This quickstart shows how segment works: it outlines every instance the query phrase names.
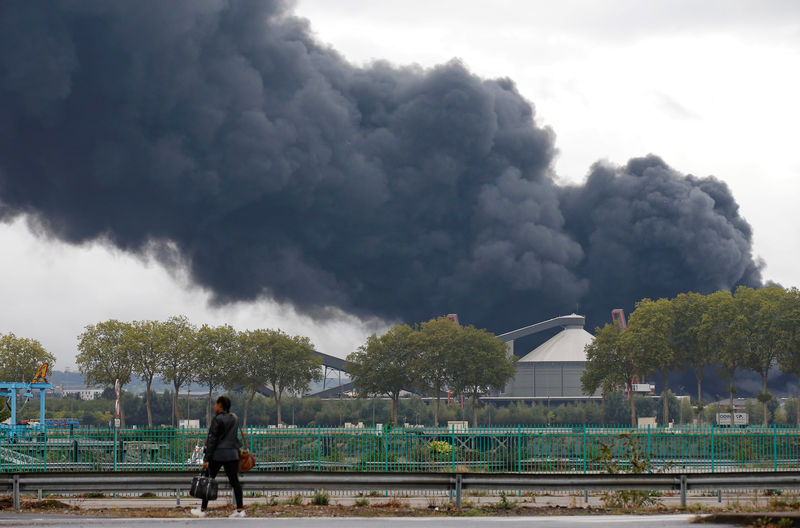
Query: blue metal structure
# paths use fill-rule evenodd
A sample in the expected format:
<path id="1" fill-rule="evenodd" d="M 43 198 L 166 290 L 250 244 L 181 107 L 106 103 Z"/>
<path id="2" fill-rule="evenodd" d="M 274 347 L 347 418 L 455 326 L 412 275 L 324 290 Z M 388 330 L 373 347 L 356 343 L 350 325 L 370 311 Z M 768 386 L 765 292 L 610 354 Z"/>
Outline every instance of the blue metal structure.
<path id="1" fill-rule="evenodd" d="M 38 382 L 34 383 L 22 382 L 0 382 L 0 396 L 7 398 L 10 402 L 10 408 L 11 414 L 10 421 L 10 425 L 0 425 L 3 429 L 10 428 L 14 430 L 20 427 L 17 420 L 17 405 L 18 391 L 25 390 L 23 397 L 33 397 L 32 390 L 39 390 L 40 406 L 40 415 L 39 426 L 33 426 L 34 427 L 46 428 L 45 413 L 45 390 L 54 387 L 50 382 Z M 32 426 L 24 426 L 28 428 Z"/>

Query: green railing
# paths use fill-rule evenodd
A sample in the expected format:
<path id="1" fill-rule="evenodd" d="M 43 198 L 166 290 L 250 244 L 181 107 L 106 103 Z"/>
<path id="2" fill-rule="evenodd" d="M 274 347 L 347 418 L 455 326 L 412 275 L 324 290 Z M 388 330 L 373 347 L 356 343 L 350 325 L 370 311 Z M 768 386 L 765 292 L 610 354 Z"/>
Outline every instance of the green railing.
<path id="1" fill-rule="evenodd" d="M 257 471 L 443 472 L 595 473 L 604 471 L 610 459 L 624 470 L 634 451 L 649 459 L 649 471 L 680 472 L 765 471 L 796 470 L 800 464 L 800 429 L 775 427 L 724 428 L 718 427 L 687 427 L 671 429 L 638 429 L 585 426 L 563 427 L 514 426 L 450 431 L 445 428 L 415 428 L 386 430 L 319 427 L 293 428 L 247 428 L 246 435 L 257 462 Z M 0 472 L 65 471 L 196 470 L 201 462 L 206 431 L 198 429 L 125 429 L 77 427 L 68 429 L 0 431 Z"/>

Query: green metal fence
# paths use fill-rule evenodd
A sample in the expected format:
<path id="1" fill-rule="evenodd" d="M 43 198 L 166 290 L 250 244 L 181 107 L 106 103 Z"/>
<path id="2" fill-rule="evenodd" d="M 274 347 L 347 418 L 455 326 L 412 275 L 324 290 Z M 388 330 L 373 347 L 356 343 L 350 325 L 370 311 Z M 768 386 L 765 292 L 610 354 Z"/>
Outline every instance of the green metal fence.
<path id="1" fill-rule="evenodd" d="M 623 472 L 635 460 L 647 461 L 647 472 L 699 472 L 796 470 L 800 464 L 800 429 L 775 427 L 724 428 L 718 427 L 691 427 L 668 429 L 601 428 L 592 426 L 554 427 L 515 426 L 461 430 L 434 428 L 379 429 L 314 427 L 298 428 L 247 428 L 246 435 L 257 462 L 256 470 L 265 471 L 448 472 L 590 473 L 607 472 L 611 463 Z M 206 431 L 198 429 L 126 429 L 75 427 L 0 432 L 0 472 L 65 471 L 196 470 L 201 463 Z"/>

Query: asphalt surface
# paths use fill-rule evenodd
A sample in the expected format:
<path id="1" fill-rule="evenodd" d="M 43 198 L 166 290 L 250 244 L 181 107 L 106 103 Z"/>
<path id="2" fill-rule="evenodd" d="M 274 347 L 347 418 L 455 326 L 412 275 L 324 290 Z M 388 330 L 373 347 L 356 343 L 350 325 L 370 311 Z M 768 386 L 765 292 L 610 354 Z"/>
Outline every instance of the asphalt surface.
<path id="1" fill-rule="evenodd" d="M 477 528 L 485 526 L 496 526 L 506 528 L 558 528 L 577 527 L 594 528 L 637 527 L 642 526 L 657 528 L 685 528 L 689 526 L 701 526 L 705 528 L 722 528 L 730 525 L 715 524 L 691 525 L 695 515 L 567 516 L 535 517 L 475 517 L 427 518 L 423 517 L 409 518 L 293 518 L 283 519 L 269 518 L 229 519 L 225 518 L 205 519 L 156 519 L 100 518 L 54 515 L 2 513 L 0 517 L 0 527 L 11 526 L 89 528 L 112 526 L 119 528 L 176 528 L 180 527 L 209 528 L 229 527 L 234 525 L 243 527 L 296 528 L 409 528 L 420 528 L 434 525 L 438 528 Z"/>

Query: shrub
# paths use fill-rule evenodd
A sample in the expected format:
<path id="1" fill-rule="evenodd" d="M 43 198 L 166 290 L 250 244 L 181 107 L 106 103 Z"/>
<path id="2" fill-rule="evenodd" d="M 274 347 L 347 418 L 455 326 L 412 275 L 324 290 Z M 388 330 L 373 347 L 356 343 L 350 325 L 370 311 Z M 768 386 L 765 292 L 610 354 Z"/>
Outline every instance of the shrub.
<path id="1" fill-rule="evenodd" d="M 316 491 L 311 501 L 313 505 L 322 506 L 327 506 L 329 503 L 329 494 L 323 489 L 321 489 Z"/>
<path id="2" fill-rule="evenodd" d="M 300 505 L 303 503 L 303 499 L 302 495 L 298 494 L 295 494 L 294 496 L 286 500 L 285 503 L 287 505 L 293 505 L 295 506 Z"/>
<path id="3" fill-rule="evenodd" d="M 493 506 L 494 509 L 503 510 L 509 510 L 513 509 L 516 505 L 516 501 L 509 501 L 505 493 L 506 492 L 500 492 L 500 502 Z"/>

